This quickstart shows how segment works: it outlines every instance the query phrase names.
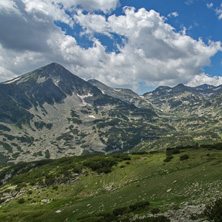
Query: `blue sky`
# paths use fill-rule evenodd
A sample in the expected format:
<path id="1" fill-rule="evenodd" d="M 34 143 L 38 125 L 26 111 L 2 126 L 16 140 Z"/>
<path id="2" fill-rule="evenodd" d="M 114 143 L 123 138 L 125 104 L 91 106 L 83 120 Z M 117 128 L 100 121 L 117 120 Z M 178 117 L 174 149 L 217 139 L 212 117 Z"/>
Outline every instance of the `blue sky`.
<path id="1" fill-rule="evenodd" d="M 216 85 L 222 84 L 222 31 L 221 27 L 222 21 L 222 1 L 197 0 L 68 0 L 5 0 L 0 2 L 0 81 L 6 81 L 17 76 L 52 62 L 57 62 L 64 66 L 75 74 L 86 80 L 93 78 L 97 79 L 110 86 L 117 87 L 131 88 L 140 94 L 151 90 L 160 85 L 174 86 L 180 83 L 194 86 L 206 83 Z"/>

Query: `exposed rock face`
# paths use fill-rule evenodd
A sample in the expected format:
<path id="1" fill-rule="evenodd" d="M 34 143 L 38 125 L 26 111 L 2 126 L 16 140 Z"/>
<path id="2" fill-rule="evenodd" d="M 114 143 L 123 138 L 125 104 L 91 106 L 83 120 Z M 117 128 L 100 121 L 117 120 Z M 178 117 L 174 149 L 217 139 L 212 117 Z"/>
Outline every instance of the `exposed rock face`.
<path id="1" fill-rule="evenodd" d="M 148 214 L 145 216 L 141 216 L 137 215 L 133 217 L 131 221 L 134 221 L 138 219 L 146 219 L 144 218 L 163 216 L 167 218 L 172 222 L 189 222 L 193 221 L 198 222 L 206 222 L 210 221 L 205 218 L 203 213 L 205 209 L 205 204 L 197 205 L 190 205 L 186 204 L 188 205 L 182 206 L 178 209 L 173 209 L 168 211 L 164 213 L 152 214 Z M 171 203 L 172 207 L 174 206 Z"/>
<path id="2" fill-rule="evenodd" d="M 80 155 L 86 152 L 90 153 L 95 152 L 101 153 L 123 151 L 131 149 L 140 142 L 142 138 L 150 136 L 153 119 L 158 117 L 152 109 L 141 110 L 132 104 L 131 104 L 104 94 L 96 87 L 71 73 L 63 67 L 55 63 L 48 65 L 10 81 L 0 84 L 0 142 L 0 165 L 10 162 L 29 161 L 47 158 L 57 158 L 70 155 Z M 141 124 L 143 121 L 149 130 L 144 133 L 140 133 Z M 154 131 L 151 135 L 155 135 Z"/>
<path id="3" fill-rule="evenodd" d="M 159 87 L 152 92 L 140 96 L 128 89 L 112 88 L 96 80 L 91 80 L 87 82 L 71 73 L 59 64 L 53 63 L 46 66 L 4 83 L 0 83 L 0 166 L 10 163 L 15 163 L 23 161 L 29 161 L 73 155 L 81 155 L 87 153 L 107 153 L 154 150 L 181 145 L 215 141 L 220 141 L 222 133 L 222 86 L 215 87 L 208 85 L 204 85 L 197 87 L 188 87 L 182 84 L 172 88 L 164 86 Z"/>
<path id="4" fill-rule="evenodd" d="M 143 107 L 152 108 L 152 107 L 151 103 L 147 100 L 146 100 L 141 96 L 140 96 L 131 90 L 130 89 L 116 88 L 112 88 L 104 84 L 97 80 L 93 79 L 92 80 L 88 80 L 89 83 L 95 86 L 102 91 L 103 94 L 106 94 L 112 97 L 117 98 L 123 101 L 128 103 L 133 104 L 138 107 Z"/>

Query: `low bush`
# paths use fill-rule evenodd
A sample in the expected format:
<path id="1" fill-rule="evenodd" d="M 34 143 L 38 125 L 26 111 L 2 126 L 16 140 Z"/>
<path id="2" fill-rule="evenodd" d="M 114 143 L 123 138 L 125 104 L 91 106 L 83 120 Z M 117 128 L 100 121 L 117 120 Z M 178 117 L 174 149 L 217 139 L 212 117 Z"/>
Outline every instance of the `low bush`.
<path id="1" fill-rule="evenodd" d="M 132 155 L 145 155 L 149 153 L 145 151 L 140 151 L 138 152 L 133 152 Z"/>
<path id="2" fill-rule="evenodd" d="M 173 154 L 179 154 L 180 152 L 179 148 L 167 148 L 166 151 L 166 155 L 169 156 Z"/>
<path id="3" fill-rule="evenodd" d="M 173 156 L 171 155 L 169 156 L 167 156 L 165 160 L 164 158 L 164 162 L 169 162 L 172 158 L 173 160 Z"/>
<path id="4" fill-rule="evenodd" d="M 128 208 L 126 207 L 121 207 L 123 208 L 118 208 L 114 210 L 113 211 L 113 215 L 117 216 L 122 215 L 128 212 Z"/>
<path id="5" fill-rule="evenodd" d="M 75 165 L 73 169 L 73 172 L 76 173 L 80 174 L 82 171 L 82 165 Z"/>
<path id="6" fill-rule="evenodd" d="M 119 161 L 130 160 L 131 160 L 130 156 L 126 153 L 120 153 L 112 155 L 113 158 Z"/>
<path id="7" fill-rule="evenodd" d="M 117 161 L 113 158 L 110 156 L 111 157 L 100 156 L 96 156 L 86 160 L 83 164 L 84 166 L 88 167 L 94 171 L 96 171 L 98 173 L 107 173 L 111 172 L 111 169 L 113 165 L 117 164 Z"/>
<path id="8" fill-rule="evenodd" d="M 153 214 L 158 214 L 160 212 L 159 208 L 153 208 L 149 211 Z"/>
<path id="9" fill-rule="evenodd" d="M 77 221 L 84 222 L 102 222 L 103 220 L 102 219 L 104 218 L 96 217 L 87 217 L 85 218 L 81 218 Z"/>
<path id="10" fill-rule="evenodd" d="M 20 198 L 20 200 L 19 198 L 17 202 L 20 204 L 21 204 L 25 203 L 25 199 L 24 198 Z"/>
<path id="11" fill-rule="evenodd" d="M 182 161 L 190 158 L 189 157 L 187 154 L 183 154 L 185 155 L 180 156 L 180 160 Z"/>
<path id="12" fill-rule="evenodd" d="M 78 221 L 83 222 L 127 222 L 132 220 L 130 220 L 132 217 L 132 213 L 138 213 L 138 211 L 143 211 L 147 212 L 147 207 L 151 206 L 149 205 L 151 204 L 147 201 L 142 201 L 144 202 L 138 202 L 134 204 L 129 206 L 130 207 L 125 207 L 114 209 L 112 213 L 102 213 L 95 215 L 87 216 L 79 218 L 78 217 Z M 134 221 L 155 222 L 169 222 L 170 220 L 163 216 L 155 216 L 143 219 L 138 219 Z M 159 211 L 159 209 L 158 208 L 154 208 L 152 209 L 153 213 L 158 213 Z"/>
<path id="13" fill-rule="evenodd" d="M 56 185 L 55 187 L 54 185 L 52 189 L 54 190 L 58 190 L 58 186 Z"/>
<path id="14" fill-rule="evenodd" d="M 47 175 L 45 179 L 45 184 L 48 186 L 55 184 L 56 181 L 55 176 L 51 175 Z"/>
<path id="15" fill-rule="evenodd" d="M 32 190 L 28 190 L 30 191 L 26 192 L 30 195 L 32 194 Z"/>
<path id="16" fill-rule="evenodd" d="M 210 149 L 222 150 L 222 143 L 216 143 L 214 144 L 203 144 L 199 147 L 203 148 Z"/>
<path id="17" fill-rule="evenodd" d="M 143 201 L 145 202 L 138 202 L 134 204 L 129 206 L 130 210 L 132 211 L 141 210 L 145 208 L 151 204 L 147 201 Z"/>
<path id="18" fill-rule="evenodd" d="M 213 221 L 216 222 L 221 222 L 222 220 L 222 199 L 219 199 L 214 202 L 214 203 L 207 205 L 205 210 L 204 213 L 206 215 L 208 219 Z"/>
<path id="19" fill-rule="evenodd" d="M 138 219 L 134 221 L 136 222 L 170 222 L 170 219 L 169 219 L 164 216 L 159 216 L 155 217 L 150 217 L 142 219 Z"/>

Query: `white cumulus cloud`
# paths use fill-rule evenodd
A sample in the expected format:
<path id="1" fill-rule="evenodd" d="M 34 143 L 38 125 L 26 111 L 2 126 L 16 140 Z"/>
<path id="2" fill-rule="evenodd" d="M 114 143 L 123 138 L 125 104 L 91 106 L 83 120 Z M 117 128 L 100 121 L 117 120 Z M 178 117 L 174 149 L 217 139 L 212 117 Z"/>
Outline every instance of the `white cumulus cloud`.
<path id="1" fill-rule="evenodd" d="M 10 11 L 19 12 L 17 11 L 18 9 L 18 8 L 16 4 L 13 0 L 6 0 L 4 1 L 0 1 L 0 10 L 2 11 L 4 10 L 6 12 Z"/>
<path id="2" fill-rule="evenodd" d="M 44 21 L 47 19 L 52 19 L 52 20 L 64 22 L 64 23 L 72 25 L 73 23 L 72 18 L 68 15 L 66 14 L 65 9 L 67 8 L 62 7 L 61 2 L 63 1 L 59 1 L 55 2 L 50 0 L 22 0 L 25 6 L 25 11 L 30 14 L 38 21 Z"/>
<path id="3" fill-rule="evenodd" d="M 144 82 L 147 86 L 168 85 L 174 85 L 180 83 L 189 83 L 194 77 L 196 79 L 203 74 L 202 67 L 210 65 L 210 60 L 217 52 L 222 50 L 221 46 L 221 42 L 210 42 L 207 44 L 200 39 L 196 40 L 187 35 L 186 32 L 176 32 L 174 28 L 167 23 L 167 19 L 154 10 L 147 11 L 146 9 L 142 8 L 136 11 L 134 7 L 123 7 L 123 15 L 107 14 L 98 14 L 98 10 L 108 13 L 119 5 L 119 0 L 65 0 L 61 1 L 57 0 L 5 0 L 5 3 L 0 3 L 0 25 L 1 29 L 0 42 L 0 82 L 14 77 L 19 74 L 26 72 L 51 62 L 57 62 L 63 65 L 77 75 L 85 79 L 95 78 L 111 86 L 128 87 L 139 92 L 139 83 Z M 59 21 L 67 24 L 74 32 L 77 22 L 82 28 L 82 34 L 93 44 L 83 49 L 76 38 L 67 34 L 54 24 L 54 21 Z M 103 35 L 116 45 L 116 50 L 107 50 L 108 46 L 100 41 L 98 35 Z M 119 40 L 115 41 L 117 35 Z"/>
<path id="4" fill-rule="evenodd" d="M 106 13 L 112 12 L 111 11 L 116 9 L 120 4 L 119 0 L 66 0 L 60 1 L 62 0 L 58 0 L 56 1 L 61 3 L 66 7 L 71 7 L 74 5 L 81 6 L 84 10 L 89 11 L 96 11 L 100 10 Z"/>
<path id="5" fill-rule="evenodd" d="M 194 76 L 194 78 L 186 85 L 193 87 L 205 84 L 211 85 L 218 86 L 222 84 L 222 77 L 220 76 L 214 76 L 212 77 L 206 74 L 202 73 L 202 74 Z"/>
<path id="6" fill-rule="evenodd" d="M 110 33 L 115 33 L 119 35 L 124 36 L 127 40 L 124 45 L 120 47 L 120 53 L 112 53 L 106 65 L 107 71 L 106 82 L 110 82 L 114 84 L 123 83 L 128 85 L 142 81 L 146 81 L 147 84 L 167 84 L 173 85 L 182 82 L 189 82 L 194 76 L 202 73 L 202 67 L 210 64 L 210 58 L 218 52 L 221 48 L 221 42 L 210 42 L 207 46 L 201 39 L 195 40 L 183 33 L 176 32 L 173 27 L 166 23 L 166 19 L 154 10 L 148 11 L 142 8 L 136 12 L 134 8 L 126 7 L 124 9 L 125 15 L 117 16 L 112 14 L 107 20 L 100 15 L 96 20 L 97 15 L 88 14 L 84 16 L 80 13 L 78 20 L 82 26 L 86 28 L 87 32 L 98 32 L 103 34 Z M 95 20 L 100 21 L 95 25 Z"/>

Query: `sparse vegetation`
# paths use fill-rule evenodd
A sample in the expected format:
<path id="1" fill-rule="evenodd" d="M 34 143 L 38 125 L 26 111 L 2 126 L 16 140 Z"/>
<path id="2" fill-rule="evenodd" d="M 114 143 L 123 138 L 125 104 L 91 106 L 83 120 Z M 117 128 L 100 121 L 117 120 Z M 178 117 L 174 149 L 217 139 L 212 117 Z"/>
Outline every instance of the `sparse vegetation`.
<path id="1" fill-rule="evenodd" d="M 185 154 L 181 156 L 180 157 L 181 162 L 182 161 L 188 159 L 189 159 L 189 155 Z"/>
<path id="2" fill-rule="evenodd" d="M 7 195 L 19 195 L 14 197 L 6 204 L 1 204 L 0 213 L 0 217 L 13 222 L 20 220 L 27 221 L 45 221 L 52 220 L 56 222 L 63 221 L 67 218 L 71 221 L 128 221 L 133 218 L 137 221 L 169 221 L 169 218 L 160 216 L 168 210 L 178 211 L 183 210 L 183 203 L 188 203 L 194 205 L 203 203 L 210 203 L 219 193 L 222 188 L 220 181 L 220 171 L 218 170 L 222 164 L 222 151 L 217 149 L 197 148 L 181 148 L 179 154 L 173 151 L 174 158 L 168 163 L 162 163 L 167 153 L 161 152 L 150 154 L 131 155 L 124 153 L 119 153 L 109 156 L 88 154 L 84 156 L 65 157 L 57 160 L 47 160 L 20 164 L 1 169 L 0 174 L 0 178 L 3 183 L 0 188 L 0 200 L 4 202 Z M 208 217 L 212 214 L 217 214 L 213 203 L 205 210 L 206 214 L 189 214 L 186 218 L 198 218 L 202 215 Z M 184 161 L 181 165 L 180 156 L 185 154 L 191 157 L 188 161 Z M 19 204 L 20 199 L 24 198 L 24 202 Z M 62 213 L 54 213 L 59 209 Z M 130 165 L 125 163 L 130 161 Z M 124 168 L 119 167 L 124 164 Z"/>
<path id="3" fill-rule="evenodd" d="M 18 198 L 18 203 L 21 204 L 25 203 L 25 199 L 24 198 L 20 198 L 19 200 Z"/>
<path id="4" fill-rule="evenodd" d="M 138 202 L 128 207 L 124 206 L 126 207 L 117 208 L 112 211 L 112 213 L 101 213 L 96 215 L 90 216 L 86 216 L 78 219 L 78 221 L 83 222 L 89 221 L 104 222 L 114 222 L 129 221 L 131 218 L 133 214 L 146 210 L 148 210 L 148 208 L 150 204 L 149 202 Z M 152 216 L 150 217 L 141 219 L 137 219 L 133 221 L 140 221 L 159 222 L 166 222 L 170 221 L 170 220 L 163 216 L 159 216 L 153 217 Z M 156 211 L 154 212 L 157 212 L 157 208 Z"/>
<path id="5" fill-rule="evenodd" d="M 207 217 L 209 219 L 215 222 L 221 222 L 222 220 L 222 199 L 219 199 L 215 201 L 215 202 L 208 205 L 207 205 L 205 210 L 204 213 Z"/>
<path id="6" fill-rule="evenodd" d="M 39 130 L 40 130 L 44 129 L 42 128 L 45 127 L 49 130 L 51 130 L 51 129 L 53 125 L 52 123 L 47 123 L 40 121 L 42 122 L 34 122 L 35 127 Z"/>
<path id="7" fill-rule="evenodd" d="M 0 130 L 8 132 L 12 131 L 11 130 L 11 129 L 4 125 L 0 124 Z"/>

